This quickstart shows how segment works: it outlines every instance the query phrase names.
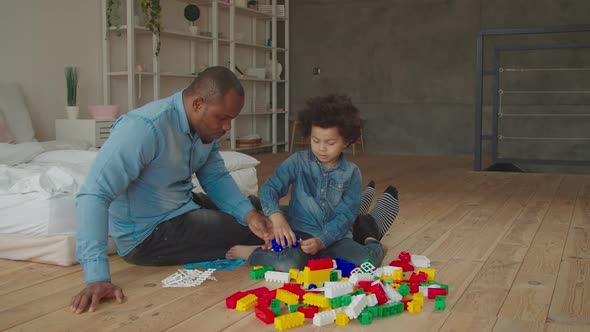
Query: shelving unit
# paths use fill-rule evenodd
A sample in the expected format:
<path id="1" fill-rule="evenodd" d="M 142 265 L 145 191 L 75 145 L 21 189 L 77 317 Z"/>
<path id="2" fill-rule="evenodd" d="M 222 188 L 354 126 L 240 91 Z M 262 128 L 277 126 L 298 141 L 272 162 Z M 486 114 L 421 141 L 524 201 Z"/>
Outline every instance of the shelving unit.
<path id="1" fill-rule="evenodd" d="M 121 38 L 116 36 L 114 27 L 107 26 L 106 10 L 103 10 L 103 33 L 109 38 L 103 38 L 103 104 L 119 103 L 122 110 L 131 110 L 148 102 L 164 97 L 189 85 L 201 70 L 209 66 L 224 65 L 236 73 L 241 80 L 246 93 L 246 101 L 240 116 L 232 121 L 232 130 L 222 140 L 229 139 L 229 149 L 244 151 L 271 147 L 274 154 L 280 148 L 288 150 L 289 128 L 289 0 L 261 0 L 259 4 L 271 6 L 272 12 L 265 12 L 238 6 L 234 0 L 161 0 L 162 12 L 162 27 L 160 56 L 154 56 L 157 38 L 138 22 L 138 4 L 133 0 L 126 0 L 121 14 L 125 24 L 120 27 Z M 197 22 L 200 31 L 208 31 L 210 35 L 193 35 L 186 29 L 188 23 L 183 16 L 183 7 L 190 3 L 198 5 L 202 15 Z M 252 147 L 238 147 L 235 139 L 250 134 L 259 134 L 263 139 L 262 144 Z M 244 70 L 248 68 L 268 68 L 270 73 L 264 78 L 240 75 L 238 68 Z M 282 74 L 277 78 L 277 61 L 282 64 Z M 277 15 L 279 6 L 284 6 L 284 18 Z M 144 68 L 140 73 L 135 69 L 137 64 L 142 64 Z M 284 32 L 280 39 L 277 31 L 280 26 Z M 102 0 L 102 6 L 106 9 L 106 0 Z M 284 140 L 278 137 L 280 130 Z"/>

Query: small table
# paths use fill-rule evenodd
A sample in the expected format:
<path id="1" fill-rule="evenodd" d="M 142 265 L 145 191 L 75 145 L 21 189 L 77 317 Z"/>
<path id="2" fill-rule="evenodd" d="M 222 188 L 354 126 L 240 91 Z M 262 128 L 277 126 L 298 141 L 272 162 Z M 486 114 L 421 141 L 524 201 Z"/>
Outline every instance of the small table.
<path id="1" fill-rule="evenodd" d="M 101 147 L 109 136 L 111 128 L 115 120 L 76 119 L 72 120 L 68 119 L 57 119 L 55 123 L 56 131 L 56 139 L 66 141 L 83 141 L 88 143 L 97 148 Z"/>

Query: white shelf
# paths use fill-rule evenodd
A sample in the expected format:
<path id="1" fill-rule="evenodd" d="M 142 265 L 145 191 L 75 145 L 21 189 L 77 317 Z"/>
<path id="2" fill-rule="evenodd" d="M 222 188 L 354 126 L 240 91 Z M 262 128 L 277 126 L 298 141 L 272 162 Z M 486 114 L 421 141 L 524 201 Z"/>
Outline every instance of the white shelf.
<path id="1" fill-rule="evenodd" d="M 289 36 L 288 13 L 290 0 L 260 0 L 262 5 L 285 5 L 285 17 L 274 16 L 270 13 L 237 6 L 233 0 L 229 4 L 227 0 L 176 0 L 177 4 L 169 3 L 173 0 L 162 1 L 161 5 L 168 15 L 163 15 L 160 56 L 155 56 L 153 52 L 159 40 L 147 28 L 138 25 L 136 18 L 137 13 L 136 0 L 123 0 L 121 13 L 123 21 L 129 23 L 120 27 L 121 41 L 110 43 L 117 38 L 114 27 L 108 27 L 106 23 L 106 12 L 102 12 L 103 78 L 103 104 L 118 103 L 123 110 L 131 110 L 142 104 L 162 97 L 196 77 L 203 67 L 222 65 L 227 66 L 238 74 L 235 69 L 238 62 L 243 68 L 264 67 L 269 60 L 273 69 L 280 56 L 283 69 L 282 79 L 272 79 L 248 77 L 240 78 L 247 95 L 245 109 L 254 109 L 254 112 L 241 113 L 239 119 L 232 120 L 232 128 L 229 134 L 230 144 L 234 150 L 253 150 L 270 146 L 274 154 L 279 146 L 288 146 L 289 134 L 289 77 Z M 198 5 L 201 9 L 201 15 L 206 22 L 200 28 L 211 32 L 212 37 L 204 35 L 194 35 L 177 24 L 175 30 L 169 28 L 168 22 L 185 23 L 181 3 Z M 236 148 L 237 135 L 260 134 L 264 143 L 255 147 Z M 153 89 L 153 93 L 149 93 L 141 100 L 137 97 L 140 84 L 144 84 L 141 89 Z M 132 70 L 139 63 L 147 64 L 151 71 L 136 72 Z M 243 32 L 252 38 L 236 40 L 236 32 Z M 269 39 L 281 47 L 266 46 L 264 42 Z M 268 109 L 263 108 L 256 112 L 255 105 L 265 105 Z M 136 78 L 142 76 L 146 78 L 145 84 Z M 121 89 L 121 82 L 126 82 L 127 89 Z M 285 110 L 271 111 L 279 105 Z M 102 8 L 106 8 L 106 0 L 101 0 Z M 277 132 L 279 128 L 285 131 L 284 135 Z M 284 29 L 284 33 L 279 34 L 278 29 Z M 162 68 L 176 70 L 165 72 Z"/>

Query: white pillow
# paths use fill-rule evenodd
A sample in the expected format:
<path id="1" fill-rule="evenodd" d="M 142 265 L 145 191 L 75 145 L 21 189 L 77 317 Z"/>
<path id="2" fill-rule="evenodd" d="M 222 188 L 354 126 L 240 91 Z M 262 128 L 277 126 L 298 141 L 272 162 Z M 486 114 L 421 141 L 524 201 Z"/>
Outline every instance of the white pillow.
<path id="1" fill-rule="evenodd" d="M 25 104 L 24 99 L 19 87 L 16 82 L 12 82 L 0 81 L 0 109 L 4 114 L 7 124 L 15 138 L 16 143 L 28 142 L 32 142 L 36 141 L 30 116 Z"/>
<path id="2" fill-rule="evenodd" d="M 58 163 L 63 162 L 75 164 L 89 164 L 93 162 L 96 157 L 97 153 L 92 151 L 72 150 L 57 150 L 55 151 L 45 152 L 38 155 L 32 159 L 33 162 L 40 163 Z"/>
<path id="3" fill-rule="evenodd" d="M 231 151 L 219 151 L 220 155 L 224 161 L 226 167 L 229 172 L 242 169 L 254 167 L 261 163 L 260 161 L 248 155 L 239 152 Z"/>
<path id="4" fill-rule="evenodd" d="M 246 196 L 251 195 L 258 195 L 258 184 L 256 168 L 252 167 L 228 172 L 232 177 L 238 186 L 241 192 Z M 199 182 L 197 178 L 193 174 L 192 178 L 192 182 L 194 187 L 192 192 L 199 193 L 204 191 Z"/>

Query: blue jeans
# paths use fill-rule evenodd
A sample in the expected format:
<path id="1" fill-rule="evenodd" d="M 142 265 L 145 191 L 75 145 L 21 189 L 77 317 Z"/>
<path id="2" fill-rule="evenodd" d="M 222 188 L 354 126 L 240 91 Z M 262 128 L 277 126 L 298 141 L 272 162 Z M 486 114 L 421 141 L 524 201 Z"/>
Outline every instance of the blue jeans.
<path id="1" fill-rule="evenodd" d="M 281 252 L 277 252 L 256 248 L 249 257 L 248 262 L 251 265 L 272 266 L 276 270 L 287 271 L 292 268 L 294 268 L 302 270 L 307 264 L 308 260 L 319 258 L 340 258 L 353 263 L 359 265 L 369 257 L 377 266 L 381 265 L 384 255 L 384 250 L 382 244 L 376 240 L 370 240 L 364 245 L 357 243 L 351 238 L 346 237 L 337 241 L 328 247 L 320 251 L 315 255 L 310 255 L 303 252 L 300 247 L 296 248 L 287 248 Z M 312 238 L 308 233 L 295 232 L 302 240 Z M 366 216 L 359 216 L 360 219 Z"/>

